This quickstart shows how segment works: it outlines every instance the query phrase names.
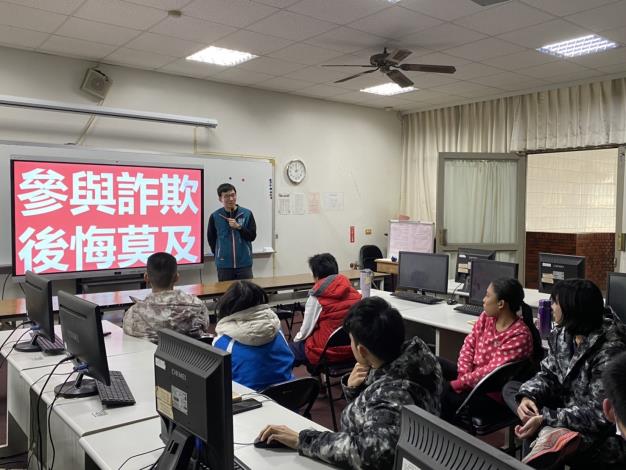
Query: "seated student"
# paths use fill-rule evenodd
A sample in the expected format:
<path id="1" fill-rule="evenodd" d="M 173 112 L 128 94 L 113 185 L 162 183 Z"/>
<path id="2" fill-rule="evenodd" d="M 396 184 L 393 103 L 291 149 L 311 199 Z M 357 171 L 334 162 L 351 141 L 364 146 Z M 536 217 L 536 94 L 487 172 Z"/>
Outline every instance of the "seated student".
<path id="1" fill-rule="evenodd" d="M 417 337 L 404 341 L 404 324 L 399 312 L 381 298 L 373 297 L 364 299 L 352 306 L 343 326 L 350 335 L 352 351 L 358 362 L 350 374 L 342 379 L 345 396 L 350 402 L 343 411 L 341 417 L 341 430 L 337 432 L 323 432 L 307 429 L 298 433 L 283 425 L 269 425 L 260 432 L 259 439 L 263 441 L 278 441 L 308 457 L 313 457 L 344 468 L 371 470 L 386 470 L 392 468 L 400 429 L 400 414 L 403 406 L 414 404 L 435 415 L 439 415 L 442 380 L 440 367 L 435 357 L 424 342 Z"/>
<path id="2" fill-rule="evenodd" d="M 484 311 L 474 325 L 471 332 L 465 339 L 456 365 L 445 359 L 439 358 L 442 368 L 444 379 L 449 380 L 444 386 L 442 397 L 442 418 L 453 422 L 456 411 L 479 381 L 502 364 L 531 357 L 534 351 L 542 355 L 541 338 L 533 323 L 531 308 L 523 302 L 524 292 L 522 285 L 515 279 L 496 279 L 488 286 L 483 302 Z M 478 398 L 486 408 L 493 400 L 488 396 Z M 521 309 L 522 317 L 517 316 Z"/>
<path id="3" fill-rule="evenodd" d="M 626 351 L 614 357 L 605 370 L 602 377 L 602 382 L 606 392 L 606 397 L 603 402 L 603 410 L 605 415 L 616 427 L 615 435 L 610 435 L 606 440 L 606 446 L 611 448 L 610 454 L 612 457 L 610 464 L 617 468 L 626 468 Z"/>
<path id="4" fill-rule="evenodd" d="M 209 313 L 204 303 L 197 297 L 174 289 L 174 285 L 178 282 L 179 278 L 176 259 L 170 254 L 162 252 L 153 253 L 148 259 L 144 279 L 152 288 L 152 292 L 144 300 L 138 301 L 126 311 L 123 321 L 123 330 L 128 335 L 146 338 L 155 343 L 158 341 L 157 334 L 158 329 L 168 328 L 187 335 L 197 337 L 202 336 L 208 333 L 209 319 Z"/>
<path id="5" fill-rule="evenodd" d="M 273 384 L 290 380 L 294 378 L 292 374 L 293 355 L 281 330 L 280 320 L 267 304 L 267 295 L 260 287 L 250 281 L 235 281 L 218 301 L 216 312 L 219 318 L 216 328 L 217 337 L 213 345 L 231 353 L 232 377 L 234 381 L 259 391 Z"/>
<path id="6" fill-rule="evenodd" d="M 362 298 L 360 294 L 346 277 L 338 273 L 338 265 L 335 258 L 329 252 L 312 256 L 308 261 L 311 271 L 316 282 L 309 294 L 306 304 L 301 327 L 293 341 L 289 343 L 295 357 L 294 366 L 305 364 L 315 365 L 318 363 L 326 342 L 334 330 L 341 326 L 350 307 Z M 327 351 L 328 359 L 334 362 L 338 362 L 351 359 L 353 354 L 348 346 L 342 346 Z"/>
<path id="7" fill-rule="evenodd" d="M 612 426 L 603 413 L 603 404 L 605 393 L 601 378 L 604 371 L 615 356 L 626 349 L 626 329 L 605 307 L 600 289 L 590 281 L 574 279 L 556 282 L 551 295 L 553 314 L 556 325 L 548 339 L 549 353 L 541 363 L 541 369 L 534 377 L 521 385 L 513 397 L 518 405 L 516 411 L 522 423 L 515 431 L 518 438 L 527 440 L 535 437 L 542 430 L 531 454 L 540 448 L 544 453 L 549 453 L 549 442 L 556 440 L 551 432 L 573 431 L 579 435 L 570 441 L 571 445 L 552 455 L 555 460 L 549 463 L 561 462 L 586 468 L 601 469 L 615 458 L 612 447 L 606 445 L 606 436 Z M 516 383 L 506 384 L 503 392 L 509 406 L 513 406 L 510 395 L 515 391 Z"/>

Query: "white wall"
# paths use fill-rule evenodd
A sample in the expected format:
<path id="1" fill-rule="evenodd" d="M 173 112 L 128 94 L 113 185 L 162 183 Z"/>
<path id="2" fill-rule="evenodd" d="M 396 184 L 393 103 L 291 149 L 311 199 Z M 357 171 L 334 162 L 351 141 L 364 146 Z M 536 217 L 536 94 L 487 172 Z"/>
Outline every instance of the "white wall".
<path id="1" fill-rule="evenodd" d="M 274 157 L 276 161 L 275 192 L 345 192 L 345 211 L 287 216 L 275 215 L 277 253 L 274 257 L 256 259 L 254 269 L 256 277 L 308 272 L 306 257 L 326 250 L 336 255 L 341 269 L 349 269 L 349 263 L 356 260 L 360 245 L 374 243 L 385 249 L 387 221 L 397 214 L 399 208 L 400 154 L 400 122 L 396 115 L 385 111 L 230 85 L 103 64 L 100 69 L 112 78 L 113 85 L 103 105 L 141 110 L 210 117 L 219 120 L 219 127 L 213 130 L 199 129 L 197 143 L 199 152 L 219 152 Z M 94 63 L 0 47 L 0 94 L 64 101 L 72 103 L 94 103 L 78 89 L 85 71 Z M 85 146 L 193 153 L 194 149 L 194 130 L 189 127 L 98 118 L 84 141 Z M 62 144 L 77 141 L 87 121 L 87 116 L 5 108 L 0 108 L 0 139 Z M 299 187 L 290 186 L 284 175 L 284 163 L 296 156 L 304 160 L 308 170 L 306 179 Z M 205 269 L 204 282 L 215 279 L 214 265 L 210 262 Z M 6 297 L 21 295 L 21 291 L 9 281 Z M 350 245 L 348 238 L 350 224 L 356 226 L 356 243 Z M 198 275 L 185 274 L 182 282 L 198 282 Z M 239 193 L 239 203 L 246 206 L 246 194 Z M 213 188 L 206 188 L 207 197 L 212 197 Z M 365 228 L 373 229 L 372 235 L 364 235 Z M 8 214 L 3 214 L 3 222 L 8 223 Z"/>

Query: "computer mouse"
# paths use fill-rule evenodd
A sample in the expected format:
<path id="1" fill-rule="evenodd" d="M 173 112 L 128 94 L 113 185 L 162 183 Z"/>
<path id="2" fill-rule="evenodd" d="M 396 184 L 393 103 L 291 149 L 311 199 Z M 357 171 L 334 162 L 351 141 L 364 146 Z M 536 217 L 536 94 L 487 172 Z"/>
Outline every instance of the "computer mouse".
<path id="1" fill-rule="evenodd" d="M 457 304 L 457 301 L 455 299 L 451 298 L 449 299 L 448 299 L 446 303 L 449 305 L 453 305 Z"/>
<path id="2" fill-rule="evenodd" d="M 263 441 L 258 438 L 257 437 L 254 441 L 254 447 L 259 448 L 268 449 L 287 448 L 287 446 L 275 439 L 270 442 L 266 441 Z"/>

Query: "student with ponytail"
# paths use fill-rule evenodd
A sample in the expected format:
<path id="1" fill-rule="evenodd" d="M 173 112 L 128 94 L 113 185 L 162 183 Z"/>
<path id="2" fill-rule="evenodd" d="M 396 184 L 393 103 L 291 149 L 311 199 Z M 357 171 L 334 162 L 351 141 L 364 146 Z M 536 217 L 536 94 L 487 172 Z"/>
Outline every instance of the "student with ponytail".
<path id="1" fill-rule="evenodd" d="M 465 339 L 456 364 L 439 357 L 444 379 L 449 380 L 444 387 L 442 398 L 442 418 L 453 422 L 455 412 L 478 382 L 496 368 L 503 364 L 531 357 L 540 360 L 542 352 L 540 336 L 532 320 L 532 312 L 529 306 L 523 302 L 524 292 L 520 283 L 515 279 L 496 279 L 488 286 L 483 302 L 484 311 L 479 317 L 471 332 Z M 492 398 L 484 396 L 486 407 Z"/>

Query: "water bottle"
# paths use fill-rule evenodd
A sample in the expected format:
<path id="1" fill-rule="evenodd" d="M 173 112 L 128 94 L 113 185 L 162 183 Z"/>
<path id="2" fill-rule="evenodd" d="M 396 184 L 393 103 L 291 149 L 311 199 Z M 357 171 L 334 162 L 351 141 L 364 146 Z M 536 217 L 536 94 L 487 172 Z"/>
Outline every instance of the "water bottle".
<path id="1" fill-rule="evenodd" d="M 372 277 L 373 272 L 369 269 L 362 269 L 360 272 L 360 287 L 362 298 L 365 298 L 370 296 Z"/>
<path id="2" fill-rule="evenodd" d="M 538 316 L 539 324 L 539 332 L 543 340 L 548 337 L 551 331 L 552 323 L 552 316 L 551 301 L 548 299 L 539 300 Z"/>

